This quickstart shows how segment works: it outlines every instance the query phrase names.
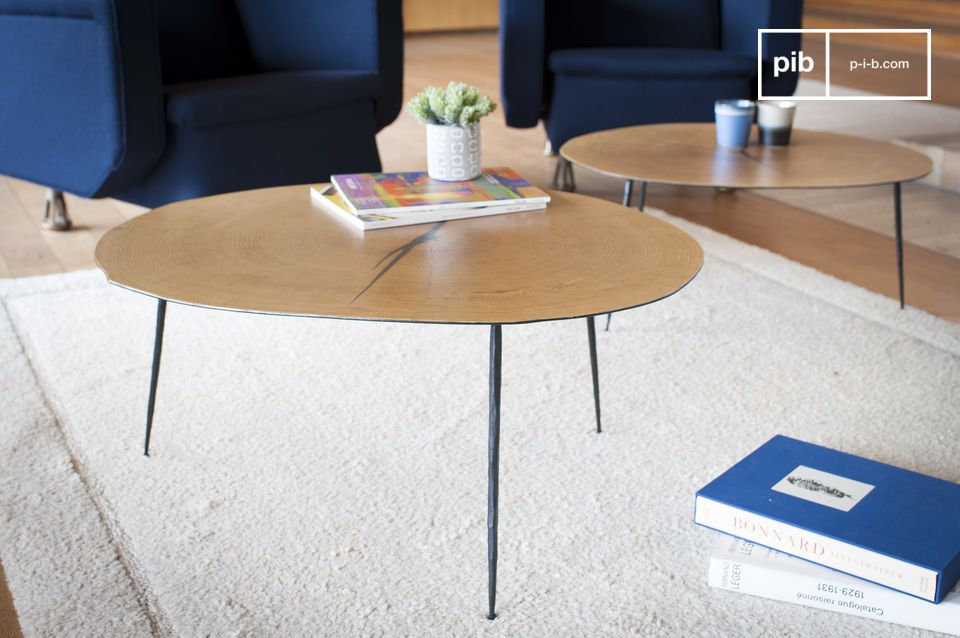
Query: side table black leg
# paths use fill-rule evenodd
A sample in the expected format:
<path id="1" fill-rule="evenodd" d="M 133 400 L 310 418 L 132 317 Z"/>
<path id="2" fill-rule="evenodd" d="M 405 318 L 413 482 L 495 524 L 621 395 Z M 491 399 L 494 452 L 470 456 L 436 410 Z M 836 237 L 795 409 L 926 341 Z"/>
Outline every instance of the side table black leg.
<path id="1" fill-rule="evenodd" d="M 488 563 L 488 620 L 495 619 L 498 548 L 498 499 L 501 379 L 502 339 L 501 325 L 491 325 L 490 340 L 489 405 L 488 472 L 488 502 L 487 525 Z"/>
<path id="2" fill-rule="evenodd" d="M 633 180 L 625 180 L 624 186 L 624 190 L 622 200 L 622 206 L 629 207 L 631 203 L 633 188 L 634 185 Z"/>
<path id="3" fill-rule="evenodd" d="M 900 306 L 903 310 L 905 303 L 904 279 L 903 258 L 902 217 L 902 206 L 901 183 L 897 182 L 894 186 L 895 220 L 896 252 L 897 257 L 898 279 Z"/>
<path id="4" fill-rule="evenodd" d="M 593 384 L 594 399 L 596 422 L 596 429 L 598 434 L 602 432 L 601 423 L 600 396 L 599 386 L 598 365 L 594 316 L 587 317 L 588 337 L 590 353 L 591 368 Z"/>
<path id="5" fill-rule="evenodd" d="M 167 301 L 163 299 L 158 299 L 155 339 L 153 356 L 153 360 L 149 393 L 147 410 L 144 449 L 144 455 L 149 457 L 149 447 L 155 404 L 156 393 L 159 373 L 164 329 L 165 315 Z"/>
<path id="6" fill-rule="evenodd" d="M 638 208 L 641 212 L 645 210 L 645 204 L 647 185 L 647 181 L 641 181 L 639 191 L 639 199 Z"/>
<path id="7" fill-rule="evenodd" d="M 562 156 L 558 156 L 552 183 L 552 187 L 568 192 L 573 192 L 576 187 L 573 166 L 571 162 Z"/>
<path id="8" fill-rule="evenodd" d="M 551 188 L 562 189 L 562 181 L 564 167 L 563 162 L 564 161 L 562 157 L 557 157 L 554 174 L 551 183 Z"/>

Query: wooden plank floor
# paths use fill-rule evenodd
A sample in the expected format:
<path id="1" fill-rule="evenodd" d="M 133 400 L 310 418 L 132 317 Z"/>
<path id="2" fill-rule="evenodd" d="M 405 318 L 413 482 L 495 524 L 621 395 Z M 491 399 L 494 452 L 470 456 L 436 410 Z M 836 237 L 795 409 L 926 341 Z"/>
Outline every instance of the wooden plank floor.
<path id="1" fill-rule="evenodd" d="M 749 191 L 732 193 L 664 187 L 651 190 L 650 204 L 677 215 L 814 268 L 892 298 L 898 298 L 894 238 L 801 208 L 781 203 Z M 909 305 L 927 309 L 960 323 L 960 260 L 911 244 L 905 244 L 904 252 L 906 300 Z M 889 225 L 893 224 L 892 205 L 887 216 Z M 779 232 L 771 232 L 770 227 L 778 228 Z"/>
<path id="2" fill-rule="evenodd" d="M 68 210 L 75 223 L 73 230 L 65 233 L 44 231 L 40 223 L 44 207 L 45 189 L 27 182 L 0 176 L 0 276 L 15 277 L 50 274 L 94 267 L 93 252 L 99 238 L 112 227 L 146 210 L 113 200 L 91 200 L 66 194 Z"/>
<path id="3" fill-rule="evenodd" d="M 12 598 L 8 588 L 2 565 L 0 563 L 0 638 L 22 638 L 22 636 Z"/>
<path id="4" fill-rule="evenodd" d="M 808 28 L 932 28 L 932 93 L 934 102 L 960 107 L 960 28 L 960 3 L 955 0 L 806 0 L 803 27 Z M 879 53 L 891 59 L 911 59 L 911 68 L 926 68 L 926 49 L 925 38 L 913 39 L 895 35 L 871 35 L 871 42 L 879 44 L 880 48 L 865 48 L 858 37 L 836 34 L 831 38 L 832 60 L 831 68 L 835 78 L 843 77 L 848 87 L 880 93 L 894 93 L 902 89 L 881 73 L 864 73 L 850 74 L 838 66 L 844 60 L 876 57 Z M 823 79 L 824 69 L 818 68 L 808 75 L 814 79 Z"/>

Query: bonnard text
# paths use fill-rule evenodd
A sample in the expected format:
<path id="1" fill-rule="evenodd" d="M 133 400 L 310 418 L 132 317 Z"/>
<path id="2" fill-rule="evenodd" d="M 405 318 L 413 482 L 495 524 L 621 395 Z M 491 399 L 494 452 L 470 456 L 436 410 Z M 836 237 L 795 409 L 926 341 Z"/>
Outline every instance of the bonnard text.
<path id="1" fill-rule="evenodd" d="M 750 533 L 759 535 L 759 537 L 754 537 L 753 540 L 759 540 L 765 538 L 773 539 L 779 542 L 788 545 L 798 553 L 803 553 L 820 556 L 824 555 L 826 549 L 818 543 L 789 533 L 784 534 L 775 528 L 734 516 L 733 521 L 734 535 L 737 530 L 744 530 Z"/>

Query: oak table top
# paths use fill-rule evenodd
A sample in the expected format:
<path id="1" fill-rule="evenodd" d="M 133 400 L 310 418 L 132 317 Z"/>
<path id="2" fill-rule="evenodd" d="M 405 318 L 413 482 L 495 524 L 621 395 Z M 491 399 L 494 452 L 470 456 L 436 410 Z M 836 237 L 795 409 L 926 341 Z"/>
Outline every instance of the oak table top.
<path id="1" fill-rule="evenodd" d="M 669 296 L 685 286 L 699 272 L 704 254 L 695 240 L 672 225 L 616 204 L 575 194 L 553 191 L 547 210 L 361 232 L 313 205 L 306 185 L 240 192 L 173 203 L 131 220 L 109 231 L 96 246 L 96 261 L 112 283 L 164 300 L 206 307 L 259 313 L 372 320 L 476 324 L 508 324 L 591 316 L 647 304 Z"/>
<path id="2" fill-rule="evenodd" d="M 721 148 L 716 145 L 715 128 L 712 123 L 691 123 L 634 126 L 588 134 L 572 139 L 562 146 L 560 154 L 570 162 L 609 176 L 645 182 L 724 188 L 762 189 L 769 188 L 825 188 L 869 186 L 910 181 L 923 177 L 932 170 L 932 161 L 924 155 L 892 143 L 835 133 L 794 129 L 790 145 L 781 147 L 758 145 L 754 131 L 752 144 L 743 150 Z"/>

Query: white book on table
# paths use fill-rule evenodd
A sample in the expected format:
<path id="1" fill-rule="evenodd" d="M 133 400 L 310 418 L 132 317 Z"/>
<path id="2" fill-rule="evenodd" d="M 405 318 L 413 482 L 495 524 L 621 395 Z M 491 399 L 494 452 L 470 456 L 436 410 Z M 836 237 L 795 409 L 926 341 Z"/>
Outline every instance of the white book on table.
<path id="1" fill-rule="evenodd" d="M 956 589 L 949 593 L 940 604 L 932 603 L 734 537 L 722 535 L 717 541 L 711 556 L 709 571 L 709 584 L 714 587 L 772 599 L 960 636 L 960 591 Z"/>

